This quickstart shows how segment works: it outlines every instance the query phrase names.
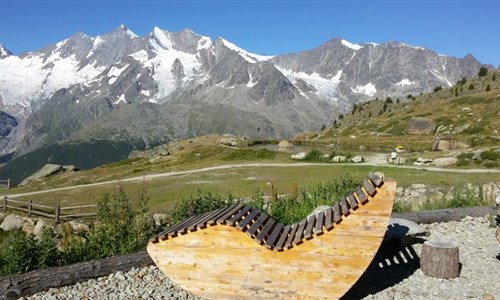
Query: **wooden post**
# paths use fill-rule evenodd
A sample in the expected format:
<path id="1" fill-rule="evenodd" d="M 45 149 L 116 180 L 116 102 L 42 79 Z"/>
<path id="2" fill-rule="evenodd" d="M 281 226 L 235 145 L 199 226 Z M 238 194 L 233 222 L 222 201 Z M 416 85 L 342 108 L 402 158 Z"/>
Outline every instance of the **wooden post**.
<path id="1" fill-rule="evenodd" d="M 420 261 L 422 272 L 428 276 L 447 279 L 451 278 L 455 278 L 459 276 L 459 247 L 457 243 L 441 241 L 431 240 L 423 243 Z"/>
<path id="2" fill-rule="evenodd" d="M 55 209 L 55 223 L 56 225 L 59 224 L 60 218 L 60 205 L 57 205 Z"/>
<path id="3" fill-rule="evenodd" d="M 28 203 L 28 217 L 30 217 L 31 219 L 32 213 L 32 200 L 29 200 Z"/>
<path id="4" fill-rule="evenodd" d="M 10 178 L 8 178 L 7 181 L 7 189 L 10 189 Z"/>
<path id="5" fill-rule="evenodd" d="M 7 198 L 8 200 L 7 196 L 4 196 L 4 201 L 3 208 L 5 214 L 7 210 Z"/>

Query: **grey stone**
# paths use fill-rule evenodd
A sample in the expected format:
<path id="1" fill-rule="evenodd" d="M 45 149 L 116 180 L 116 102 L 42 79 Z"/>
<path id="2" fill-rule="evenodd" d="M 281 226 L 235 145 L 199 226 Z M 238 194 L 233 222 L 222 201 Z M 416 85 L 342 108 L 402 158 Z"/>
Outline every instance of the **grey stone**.
<path id="1" fill-rule="evenodd" d="M 441 167 L 454 165 L 457 163 L 458 159 L 454 157 L 445 157 L 441 158 L 438 158 L 434 159 L 433 164 L 436 166 Z"/>
<path id="2" fill-rule="evenodd" d="M 90 230 L 88 225 L 84 223 L 75 220 L 71 220 L 69 223 L 72 228 L 72 231 L 77 234 L 81 234 L 82 233 L 87 232 Z"/>
<path id="3" fill-rule="evenodd" d="M 42 234 L 43 228 L 50 226 L 42 219 L 39 219 L 36 223 L 36 224 L 33 230 L 33 233 L 37 239 L 40 239 Z"/>
<path id="4" fill-rule="evenodd" d="M 285 140 L 283 140 L 279 142 L 278 147 L 281 148 L 292 148 L 295 146 L 289 142 Z"/>
<path id="5" fill-rule="evenodd" d="M 334 156 L 331 161 L 334 162 L 338 163 L 341 162 L 345 162 L 346 158 L 345 156 L 337 155 L 338 156 Z"/>
<path id="6" fill-rule="evenodd" d="M 363 157 L 361 156 L 355 156 L 350 160 L 354 163 L 359 163 L 363 162 Z"/>
<path id="7" fill-rule="evenodd" d="M 63 169 L 61 165 L 53 164 L 45 164 L 41 169 L 30 176 L 24 179 L 19 185 L 22 186 L 26 185 L 30 182 L 37 180 L 41 178 L 47 177 L 56 173 L 63 171 Z"/>
<path id="8" fill-rule="evenodd" d="M 160 227 L 166 225 L 169 220 L 169 216 L 165 214 L 161 214 L 155 213 L 152 217 L 154 221 L 154 225 L 157 227 Z"/>
<path id="9" fill-rule="evenodd" d="M 3 231 L 7 231 L 20 230 L 23 228 L 24 223 L 23 219 L 19 216 L 11 214 L 8 214 L 4 219 L 0 227 Z"/>
<path id="10" fill-rule="evenodd" d="M 297 160 L 301 160 L 305 159 L 305 158 L 307 154 L 306 152 L 300 152 L 296 154 L 292 154 L 291 157 L 291 159 Z"/>
<path id="11" fill-rule="evenodd" d="M 408 122 L 408 133 L 413 134 L 429 134 L 435 131 L 436 129 L 436 125 L 432 119 L 419 117 L 412 117 Z"/>

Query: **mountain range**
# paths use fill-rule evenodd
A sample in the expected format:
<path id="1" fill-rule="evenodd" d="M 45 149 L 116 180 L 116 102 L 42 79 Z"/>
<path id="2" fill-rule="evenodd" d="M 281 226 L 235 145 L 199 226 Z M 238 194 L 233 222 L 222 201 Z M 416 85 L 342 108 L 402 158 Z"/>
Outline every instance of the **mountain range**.
<path id="1" fill-rule="evenodd" d="M 122 25 L 111 32 L 94 38 L 78 32 L 67 39 L 39 50 L 14 55 L 0 44 L 0 149 L 4 154 L 15 152 L 17 157 L 45 146 L 66 143 L 84 143 L 93 140 L 107 140 L 119 142 L 139 141 L 146 147 L 176 139 L 214 133 L 231 133 L 250 138 L 287 138 L 299 132 L 314 130 L 329 124 L 340 114 L 349 111 L 353 104 L 376 98 L 399 97 L 431 91 L 438 86 L 448 87 L 463 77 L 475 76 L 482 64 L 469 54 L 463 58 L 449 57 L 425 48 L 412 46 L 398 42 L 354 44 L 339 38 L 333 39 L 314 49 L 283 55 L 270 56 L 251 53 L 220 37 L 214 40 L 187 29 L 179 32 L 169 32 L 156 27 L 146 36 L 138 36 Z"/>

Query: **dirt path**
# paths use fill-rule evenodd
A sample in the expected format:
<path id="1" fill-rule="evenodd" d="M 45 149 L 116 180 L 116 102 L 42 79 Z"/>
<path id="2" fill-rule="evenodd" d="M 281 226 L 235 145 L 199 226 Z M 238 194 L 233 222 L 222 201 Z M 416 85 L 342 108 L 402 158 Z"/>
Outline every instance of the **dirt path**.
<path id="1" fill-rule="evenodd" d="M 35 195 L 44 193 L 90 187 L 111 184 L 115 183 L 147 181 L 177 176 L 193 174 L 218 170 L 253 167 L 293 167 L 316 166 L 334 167 L 338 165 L 335 164 L 325 163 L 252 163 L 248 164 L 237 164 L 223 165 L 190 170 L 161 173 L 134 177 L 116 180 L 73 186 L 31 192 L 12 194 L 6 194 L 11 198 Z M 398 168 L 422 170 L 439 172 L 462 173 L 500 173 L 500 169 L 457 169 L 433 167 L 405 166 L 388 165 L 385 161 L 376 160 L 373 162 L 362 163 L 356 164 L 352 163 L 342 164 L 340 165 L 365 166 L 380 166 Z"/>

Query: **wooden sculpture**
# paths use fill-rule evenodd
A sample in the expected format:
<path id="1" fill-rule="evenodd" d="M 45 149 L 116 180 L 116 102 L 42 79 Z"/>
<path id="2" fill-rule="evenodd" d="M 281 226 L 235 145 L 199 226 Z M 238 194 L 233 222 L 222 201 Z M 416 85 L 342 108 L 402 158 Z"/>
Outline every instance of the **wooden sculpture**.
<path id="1" fill-rule="evenodd" d="M 190 218 L 173 226 L 150 241 L 147 248 L 149 254 L 160 269 L 172 280 L 186 290 L 200 297 L 212 299 L 336 299 L 345 294 L 364 272 L 374 257 L 382 241 L 390 217 L 395 196 L 396 181 L 384 180 L 371 172 L 366 180 L 351 193 L 340 199 L 338 203 L 326 210 L 292 225 L 280 224 L 258 209 L 241 204 L 237 204 Z"/>

